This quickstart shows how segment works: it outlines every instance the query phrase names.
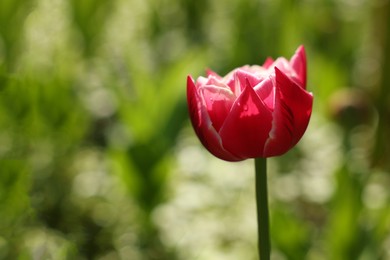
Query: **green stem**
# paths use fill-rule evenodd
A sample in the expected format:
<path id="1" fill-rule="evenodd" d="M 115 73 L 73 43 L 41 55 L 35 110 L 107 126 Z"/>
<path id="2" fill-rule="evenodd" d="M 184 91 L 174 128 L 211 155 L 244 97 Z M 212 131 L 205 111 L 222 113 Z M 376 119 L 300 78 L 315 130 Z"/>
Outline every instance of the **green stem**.
<path id="1" fill-rule="evenodd" d="M 270 260 L 270 247 L 269 224 L 268 196 L 267 187 L 267 179 L 266 162 L 266 158 L 255 158 L 255 172 L 256 194 L 257 211 L 258 229 L 258 244 L 259 256 L 260 260 Z"/>

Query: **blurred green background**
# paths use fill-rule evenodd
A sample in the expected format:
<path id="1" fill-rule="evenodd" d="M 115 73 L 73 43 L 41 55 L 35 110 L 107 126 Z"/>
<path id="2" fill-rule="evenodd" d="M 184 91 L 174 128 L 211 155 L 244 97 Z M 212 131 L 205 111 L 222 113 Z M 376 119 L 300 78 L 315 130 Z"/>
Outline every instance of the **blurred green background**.
<path id="1" fill-rule="evenodd" d="M 308 88 L 316 98 L 310 125 L 299 145 L 285 155 L 269 159 L 269 182 L 273 259 L 319 259 L 390 259 L 390 1 L 380 0 L 217 0 L 0 0 L 0 259 L 51 259 L 218 260 L 257 259 L 257 242 L 252 160 L 236 163 L 223 162 L 207 153 L 195 136 L 188 119 L 185 95 L 186 75 L 197 77 L 208 67 L 223 75 L 234 68 L 246 64 L 262 64 L 266 57 L 291 56 L 300 44 L 305 44 L 308 57 Z"/>

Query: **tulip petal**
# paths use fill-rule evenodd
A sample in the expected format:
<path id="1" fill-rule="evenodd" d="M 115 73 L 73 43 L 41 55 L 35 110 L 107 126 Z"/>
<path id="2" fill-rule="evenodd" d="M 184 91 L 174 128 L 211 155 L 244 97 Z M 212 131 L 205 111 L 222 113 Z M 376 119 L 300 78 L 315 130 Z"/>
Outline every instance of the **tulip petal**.
<path id="1" fill-rule="evenodd" d="M 292 146 L 292 142 L 294 133 L 294 124 L 293 120 L 294 116 L 290 108 L 285 104 L 281 98 L 281 94 L 278 89 L 275 93 L 275 106 L 273 114 L 272 128 L 270 132 L 269 137 L 265 145 L 264 152 L 264 156 L 267 157 L 275 156 L 283 154 L 289 150 Z"/>
<path id="2" fill-rule="evenodd" d="M 298 79 L 300 83 L 302 88 L 306 89 L 307 78 L 307 74 L 306 59 L 305 49 L 303 45 L 301 45 L 297 50 L 290 60 L 290 64 L 293 69 L 298 77 Z"/>
<path id="3" fill-rule="evenodd" d="M 232 91 L 227 87 L 220 87 L 212 85 L 205 85 L 207 86 L 200 87 L 199 90 L 200 95 L 204 98 L 202 103 L 206 105 L 207 110 L 212 123 L 216 131 L 218 132 L 225 120 L 236 98 Z"/>
<path id="4" fill-rule="evenodd" d="M 293 72 L 290 63 L 287 59 L 283 57 L 278 57 L 273 64 L 274 67 L 276 67 L 283 72 L 288 75 L 291 75 Z"/>
<path id="5" fill-rule="evenodd" d="M 236 156 L 242 159 L 261 157 L 263 156 L 264 144 L 268 137 L 269 132 L 271 128 L 272 117 L 271 113 L 263 102 L 259 98 L 254 90 L 247 81 L 246 87 L 234 104 L 219 133 L 221 137 L 224 148 Z"/>
<path id="6" fill-rule="evenodd" d="M 222 80 L 217 77 L 213 76 L 214 75 L 209 75 L 208 78 L 207 77 L 205 81 L 203 78 L 204 77 L 199 77 L 197 81 L 196 87 L 199 88 L 205 85 L 213 85 L 221 87 L 225 87 L 226 86 L 222 81 Z M 199 80 L 200 78 L 201 80 L 201 81 Z M 201 84 L 198 84 L 199 83 Z"/>
<path id="7" fill-rule="evenodd" d="M 239 96 L 242 91 L 235 76 L 235 71 L 237 70 L 235 70 L 231 72 L 223 78 L 224 80 L 224 82 L 231 90 L 236 96 Z"/>
<path id="8" fill-rule="evenodd" d="M 198 92 L 194 82 L 191 76 L 187 76 L 187 101 L 191 122 L 196 133 L 201 142 L 206 148 L 212 154 L 221 159 L 228 161 L 236 161 L 240 160 L 239 158 L 226 151 L 222 146 L 222 142 L 220 137 L 212 125 L 211 121 L 208 114 L 206 106 L 202 104 L 202 100 Z"/>
<path id="9" fill-rule="evenodd" d="M 272 58 L 268 57 L 262 66 L 263 67 L 266 69 L 268 69 L 273 64 L 274 60 Z"/>
<path id="10" fill-rule="evenodd" d="M 269 109 L 271 111 L 273 111 L 274 107 L 275 97 L 275 89 L 272 81 L 270 77 L 268 77 L 259 84 L 253 88 L 259 97 L 266 105 Z"/>
<path id="11" fill-rule="evenodd" d="M 272 129 L 270 133 L 270 137 L 267 141 L 264 152 L 265 156 L 273 156 L 280 155 L 286 152 L 300 140 L 307 128 L 310 118 L 312 110 L 313 97 L 312 94 L 299 87 L 295 82 L 291 80 L 281 71 L 275 66 L 275 81 L 276 86 L 275 101 L 275 108 L 273 114 L 273 118 Z"/>
<path id="12" fill-rule="evenodd" d="M 210 79 L 202 76 L 201 76 L 199 77 L 198 77 L 195 84 L 196 88 L 200 87 L 201 86 L 206 84 Z M 188 82 L 188 79 L 187 80 Z"/>
<path id="13" fill-rule="evenodd" d="M 217 73 L 212 70 L 208 68 L 206 70 L 206 75 L 209 76 L 213 76 L 218 79 L 222 79 L 222 77 L 217 74 Z"/>
<path id="14" fill-rule="evenodd" d="M 277 88 L 281 88 L 282 98 L 286 104 L 291 110 L 294 116 L 295 132 L 293 140 L 293 145 L 295 145 L 300 139 L 306 130 L 312 113 L 313 97 L 312 93 L 308 92 L 300 87 L 293 81 L 288 78 L 284 73 L 275 69 L 276 75 L 276 80 Z"/>
<path id="15" fill-rule="evenodd" d="M 261 79 L 255 76 L 254 74 L 244 70 L 240 69 L 239 69 L 235 72 L 234 76 L 236 80 L 238 80 L 239 85 L 242 93 L 247 84 L 247 80 L 249 82 L 250 86 L 255 86 L 262 81 L 261 80 Z"/>

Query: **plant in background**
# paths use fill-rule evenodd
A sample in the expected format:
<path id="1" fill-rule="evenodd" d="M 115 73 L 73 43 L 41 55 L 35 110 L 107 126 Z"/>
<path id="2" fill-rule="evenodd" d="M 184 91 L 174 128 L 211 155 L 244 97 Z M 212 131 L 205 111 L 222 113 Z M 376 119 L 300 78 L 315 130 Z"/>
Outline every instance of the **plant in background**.
<path id="1" fill-rule="evenodd" d="M 190 75 L 187 79 L 187 101 L 192 124 L 197 135 L 204 146 L 215 156 L 226 161 L 239 161 L 255 157 L 259 236 L 259 251 L 261 260 L 268 259 L 270 254 L 266 172 L 266 158 L 283 154 L 296 145 L 303 135 L 308 125 L 312 110 L 313 95 L 306 91 L 306 58 L 304 46 L 300 46 L 289 61 L 282 57 L 275 60 L 268 58 L 262 66 L 254 65 L 237 68 L 223 77 L 210 70 L 207 71 L 207 77 L 199 77 L 195 82 Z"/>

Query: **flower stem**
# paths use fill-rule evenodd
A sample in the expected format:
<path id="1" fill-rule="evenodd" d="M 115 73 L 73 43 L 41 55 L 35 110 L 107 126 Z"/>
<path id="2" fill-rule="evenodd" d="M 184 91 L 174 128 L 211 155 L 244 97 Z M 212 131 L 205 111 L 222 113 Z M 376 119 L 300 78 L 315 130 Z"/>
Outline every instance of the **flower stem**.
<path id="1" fill-rule="evenodd" d="M 270 260 L 270 247 L 269 224 L 268 196 L 267 187 L 267 179 L 266 162 L 266 158 L 255 158 L 255 172 L 256 194 L 257 211 L 258 231 L 258 244 L 259 256 L 260 260 Z"/>

